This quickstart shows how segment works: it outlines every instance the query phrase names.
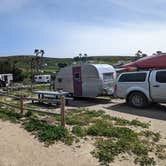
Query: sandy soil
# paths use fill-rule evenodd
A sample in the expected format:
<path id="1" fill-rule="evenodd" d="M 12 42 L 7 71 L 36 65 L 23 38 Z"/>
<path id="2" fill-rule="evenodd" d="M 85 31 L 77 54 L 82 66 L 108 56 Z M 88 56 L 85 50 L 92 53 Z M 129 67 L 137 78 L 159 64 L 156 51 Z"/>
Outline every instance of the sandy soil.
<path id="1" fill-rule="evenodd" d="M 54 144 L 48 148 L 46 147 L 27 132 L 23 129 L 17 124 L 13 124 L 9 122 L 4 122 L 0 121 L 0 166 L 69 166 L 67 165 L 76 166 L 94 166 L 99 165 L 96 159 L 92 157 L 90 153 L 94 149 L 92 142 L 88 141 L 84 142 L 84 141 L 78 144 L 70 146 L 67 146 L 61 143 Z M 128 119 L 138 119 L 145 122 L 151 122 L 151 126 L 150 129 L 156 132 L 160 132 L 163 137 L 166 138 L 166 109 L 165 105 L 158 105 L 152 106 L 147 109 L 135 109 L 127 106 L 124 101 L 116 100 L 108 101 L 110 100 L 100 100 L 92 100 L 84 101 L 86 100 L 76 101 L 72 102 L 71 106 L 67 108 L 67 109 L 85 106 L 86 108 L 93 109 L 97 109 L 95 110 L 101 109 L 114 116 L 122 117 Z M 129 166 L 133 165 L 132 160 L 126 160 L 121 162 L 117 160 L 111 165 L 116 166 Z M 166 163 L 160 163 L 161 166 L 166 166 Z M 80 148 L 76 147 L 80 145 L 82 146 Z"/>

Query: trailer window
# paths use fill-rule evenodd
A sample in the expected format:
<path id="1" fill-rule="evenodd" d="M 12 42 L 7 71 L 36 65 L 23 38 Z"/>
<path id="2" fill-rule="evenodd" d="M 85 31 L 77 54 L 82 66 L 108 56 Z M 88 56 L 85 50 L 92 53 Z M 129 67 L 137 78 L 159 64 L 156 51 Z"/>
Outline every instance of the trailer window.
<path id="1" fill-rule="evenodd" d="M 104 73 L 103 76 L 103 80 L 113 80 L 113 73 Z"/>
<path id="2" fill-rule="evenodd" d="M 42 79 L 42 77 L 39 77 L 39 79 Z"/>
<path id="3" fill-rule="evenodd" d="M 80 73 L 75 73 L 74 76 L 75 79 L 80 79 Z"/>
<path id="4" fill-rule="evenodd" d="M 119 82 L 144 82 L 146 79 L 146 75 L 148 74 L 144 73 L 131 73 L 133 74 L 130 73 L 128 74 L 122 74 L 120 78 L 119 77 Z"/>
<path id="5" fill-rule="evenodd" d="M 161 83 L 166 83 L 166 71 L 158 71 L 156 75 L 156 81 L 157 81 Z"/>
<path id="6" fill-rule="evenodd" d="M 62 82 L 62 78 L 58 78 L 58 82 L 61 83 Z"/>

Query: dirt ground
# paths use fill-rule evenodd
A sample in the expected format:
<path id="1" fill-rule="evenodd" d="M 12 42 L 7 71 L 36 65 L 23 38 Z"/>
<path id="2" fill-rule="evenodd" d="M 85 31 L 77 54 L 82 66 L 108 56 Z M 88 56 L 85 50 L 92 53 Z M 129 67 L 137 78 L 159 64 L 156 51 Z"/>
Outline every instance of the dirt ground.
<path id="1" fill-rule="evenodd" d="M 57 143 L 47 148 L 41 143 L 17 124 L 13 124 L 9 122 L 4 122 L 0 121 L 0 166 L 66 166 L 70 165 L 75 166 L 95 166 L 99 165 L 98 161 L 94 158 L 92 156 L 90 153 L 94 148 L 92 143 L 90 140 L 85 142 L 83 141 L 74 145 L 70 146 L 65 145 L 62 143 Z M 122 117 L 131 120 L 136 118 L 144 122 L 151 122 L 150 130 L 158 132 L 166 139 L 166 105 L 153 105 L 146 109 L 137 109 L 129 107 L 125 104 L 123 100 L 120 100 L 96 99 L 73 101 L 67 109 L 79 107 L 85 107 L 92 110 L 105 110 L 109 114 L 113 116 Z M 132 166 L 133 164 L 132 160 L 119 161 L 117 160 L 111 165 L 116 166 Z M 161 166 L 166 166 L 166 163 L 160 163 Z"/>

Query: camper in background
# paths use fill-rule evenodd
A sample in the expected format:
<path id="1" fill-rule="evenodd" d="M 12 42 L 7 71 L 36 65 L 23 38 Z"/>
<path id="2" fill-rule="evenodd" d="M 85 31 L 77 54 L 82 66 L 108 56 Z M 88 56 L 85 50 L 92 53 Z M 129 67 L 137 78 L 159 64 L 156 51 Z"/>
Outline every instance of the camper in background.
<path id="1" fill-rule="evenodd" d="M 4 87 L 9 86 L 12 84 L 13 80 L 13 74 L 0 74 L 0 87 Z"/>
<path id="2" fill-rule="evenodd" d="M 114 90 L 114 86 L 116 77 L 116 72 L 114 68 L 110 65 L 106 64 L 80 64 L 82 65 L 71 66 L 63 68 L 57 73 L 55 84 L 55 88 L 57 89 L 61 89 L 65 91 L 70 92 L 73 96 L 78 97 L 96 97 L 100 95 L 112 95 Z"/>
<path id="3" fill-rule="evenodd" d="M 37 83 L 50 83 L 51 81 L 51 76 L 49 75 L 35 75 L 34 78 L 34 82 Z"/>

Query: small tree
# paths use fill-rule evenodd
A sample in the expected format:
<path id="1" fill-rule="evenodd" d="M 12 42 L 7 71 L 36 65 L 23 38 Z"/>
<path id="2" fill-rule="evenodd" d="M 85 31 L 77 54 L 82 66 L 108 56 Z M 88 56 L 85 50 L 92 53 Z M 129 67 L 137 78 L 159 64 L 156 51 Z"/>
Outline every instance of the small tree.
<path id="1" fill-rule="evenodd" d="M 147 54 L 144 53 L 140 50 L 139 49 L 135 55 L 135 60 L 137 60 L 144 57 L 147 57 Z"/>

